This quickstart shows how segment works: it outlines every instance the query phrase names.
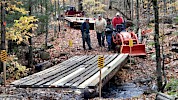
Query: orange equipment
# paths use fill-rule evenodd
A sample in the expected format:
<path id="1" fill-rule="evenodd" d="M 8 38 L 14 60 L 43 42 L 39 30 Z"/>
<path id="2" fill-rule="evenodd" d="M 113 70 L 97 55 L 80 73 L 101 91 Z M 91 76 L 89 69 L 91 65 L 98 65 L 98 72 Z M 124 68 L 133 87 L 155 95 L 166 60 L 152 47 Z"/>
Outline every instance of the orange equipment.
<path id="1" fill-rule="evenodd" d="M 116 34 L 116 35 L 112 37 L 113 39 L 113 41 L 115 44 L 120 46 L 120 53 L 129 53 L 129 55 L 134 56 L 146 56 L 145 45 L 146 44 L 139 44 L 138 39 L 135 33 L 131 32 L 124 32 L 120 31 L 122 32 Z M 131 50 L 130 52 L 129 40 L 132 39 L 133 41 L 133 47 L 132 45 Z"/>

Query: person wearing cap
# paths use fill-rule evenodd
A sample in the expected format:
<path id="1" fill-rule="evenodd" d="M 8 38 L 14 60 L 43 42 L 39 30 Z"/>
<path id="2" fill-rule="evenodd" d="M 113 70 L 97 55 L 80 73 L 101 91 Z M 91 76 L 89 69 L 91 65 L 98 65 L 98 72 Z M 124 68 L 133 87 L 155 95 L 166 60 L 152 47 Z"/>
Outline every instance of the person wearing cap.
<path id="1" fill-rule="evenodd" d="M 89 19 L 86 19 L 85 22 L 82 23 L 81 27 L 82 39 L 83 45 L 83 49 L 86 50 L 85 43 L 86 42 L 89 48 L 89 50 L 92 50 L 91 43 L 90 36 L 89 32 L 90 33 L 89 29 L 90 29 L 89 23 Z"/>
<path id="2" fill-rule="evenodd" d="M 97 20 L 96 18 L 95 25 L 95 30 L 97 34 L 98 45 L 101 47 L 106 45 L 104 43 L 105 37 L 105 32 L 104 34 L 105 30 L 107 24 L 105 19 L 103 18 L 102 17 L 99 13 L 98 18 Z"/>
<path id="3" fill-rule="evenodd" d="M 109 19 L 107 19 L 107 25 L 105 30 L 106 38 L 108 46 L 108 51 L 110 51 L 112 46 L 112 43 L 111 45 L 112 41 L 112 37 L 113 29 L 111 22 L 111 20 Z"/>
<path id="4" fill-rule="evenodd" d="M 124 20 L 123 17 L 120 16 L 120 13 L 116 13 L 116 15 L 112 20 L 112 24 L 114 29 L 116 29 L 116 25 L 119 25 L 124 24 Z"/>

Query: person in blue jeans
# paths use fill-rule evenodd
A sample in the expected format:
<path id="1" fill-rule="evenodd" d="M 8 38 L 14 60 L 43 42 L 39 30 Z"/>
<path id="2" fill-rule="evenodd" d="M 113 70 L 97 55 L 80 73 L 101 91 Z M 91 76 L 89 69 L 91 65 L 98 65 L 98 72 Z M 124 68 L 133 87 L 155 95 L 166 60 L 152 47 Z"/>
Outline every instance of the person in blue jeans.
<path id="1" fill-rule="evenodd" d="M 83 45 L 83 49 L 86 50 L 85 43 L 86 42 L 89 48 L 89 50 L 92 50 L 91 43 L 90 36 L 89 32 L 90 33 L 89 29 L 90 29 L 89 23 L 89 19 L 86 19 L 84 23 L 82 23 L 81 28 L 82 37 Z"/>
<path id="2" fill-rule="evenodd" d="M 105 38 L 105 29 L 107 24 L 105 19 L 100 15 L 102 14 L 99 14 L 97 19 L 95 21 L 95 25 L 94 23 L 95 27 L 95 30 L 97 34 L 97 38 L 99 47 L 103 47 L 101 46 L 105 47 L 105 42 L 104 44 Z"/>
<path id="3" fill-rule="evenodd" d="M 109 19 L 107 19 L 107 23 L 105 31 L 107 43 L 108 45 L 108 51 L 110 51 L 112 46 L 111 41 L 112 43 L 112 38 L 113 28 L 111 22 L 111 20 Z"/>

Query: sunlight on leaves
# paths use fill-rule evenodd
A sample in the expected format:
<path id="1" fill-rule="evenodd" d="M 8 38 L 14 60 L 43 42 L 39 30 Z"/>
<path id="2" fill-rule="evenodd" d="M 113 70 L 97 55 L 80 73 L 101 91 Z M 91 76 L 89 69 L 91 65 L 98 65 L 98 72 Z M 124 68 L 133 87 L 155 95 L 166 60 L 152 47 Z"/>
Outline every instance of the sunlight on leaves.
<path id="1" fill-rule="evenodd" d="M 99 14 L 100 13 L 101 14 L 105 12 L 105 9 L 106 5 L 102 4 L 102 2 L 97 1 L 96 3 L 95 0 L 83 0 L 83 4 L 84 10 L 86 13 L 86 15 L 91 16 L 93 14 Z"/>
<path id="2" fill-rule="evenodd" d="M 27 66 L 23 66 L 19 63 L 18 62 L 17 60 L 19 59 L 14 55 L 10 55 L 7 60 L 7 65 L 6 63 L 7 69 L 7 78 L 12 79 L 10 78 L 14 79 L 18 79 L 22 77 L 26 76 L 29 69 L 27 68 L 25 67 Z"/>
<path id="3" fill-rule="evenodd" d="M 34 16 L 23 16 L 18 20 L 14 20 L 14 25 L 12 27 L 8 28 L 7 33 L 6 32 L 7 39 L 12 40 L 18 41 L 17 42 L 18 44 L 22 42 L 23 41 L 28 41 L 28 38 L 31 36 L 33 36 L 33 34 L 31 34 L 29 30 L 31 29 L 33 30 L 37 29 L 38 25 L 34 23 L 38 21 Z"/>

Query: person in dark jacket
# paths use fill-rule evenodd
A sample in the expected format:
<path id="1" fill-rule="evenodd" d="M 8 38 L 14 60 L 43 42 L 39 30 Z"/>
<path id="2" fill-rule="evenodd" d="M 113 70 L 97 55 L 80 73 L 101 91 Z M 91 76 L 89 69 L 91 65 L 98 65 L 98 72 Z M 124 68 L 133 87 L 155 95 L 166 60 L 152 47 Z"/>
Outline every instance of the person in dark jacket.
<path id="1" fill-rule="evenodd" d="M 113 29 L 111 22 L 111 20 L 109 19 L 107 19 L 107 23 L 105 31 L 107 43 L 108 45 L 108 51 L 110 51 L 112 46 L 112 43 L 111 45 L 112 41 L 112 37 Z"/>
<path id="2" fill-rule="evenodd" d="M 82 37 L 83 45 L 83 49 L 86 50 L 85 43 L 86 42 L 89 48 L 90 51 L 92 49 L 91 45 L 90 34 L 88 33 L 90 33 L 89 29 L 90 29 L 89 23 L 89 19 L 86 19 L 84 23 L 82 23 L 81 28 Z"/>

